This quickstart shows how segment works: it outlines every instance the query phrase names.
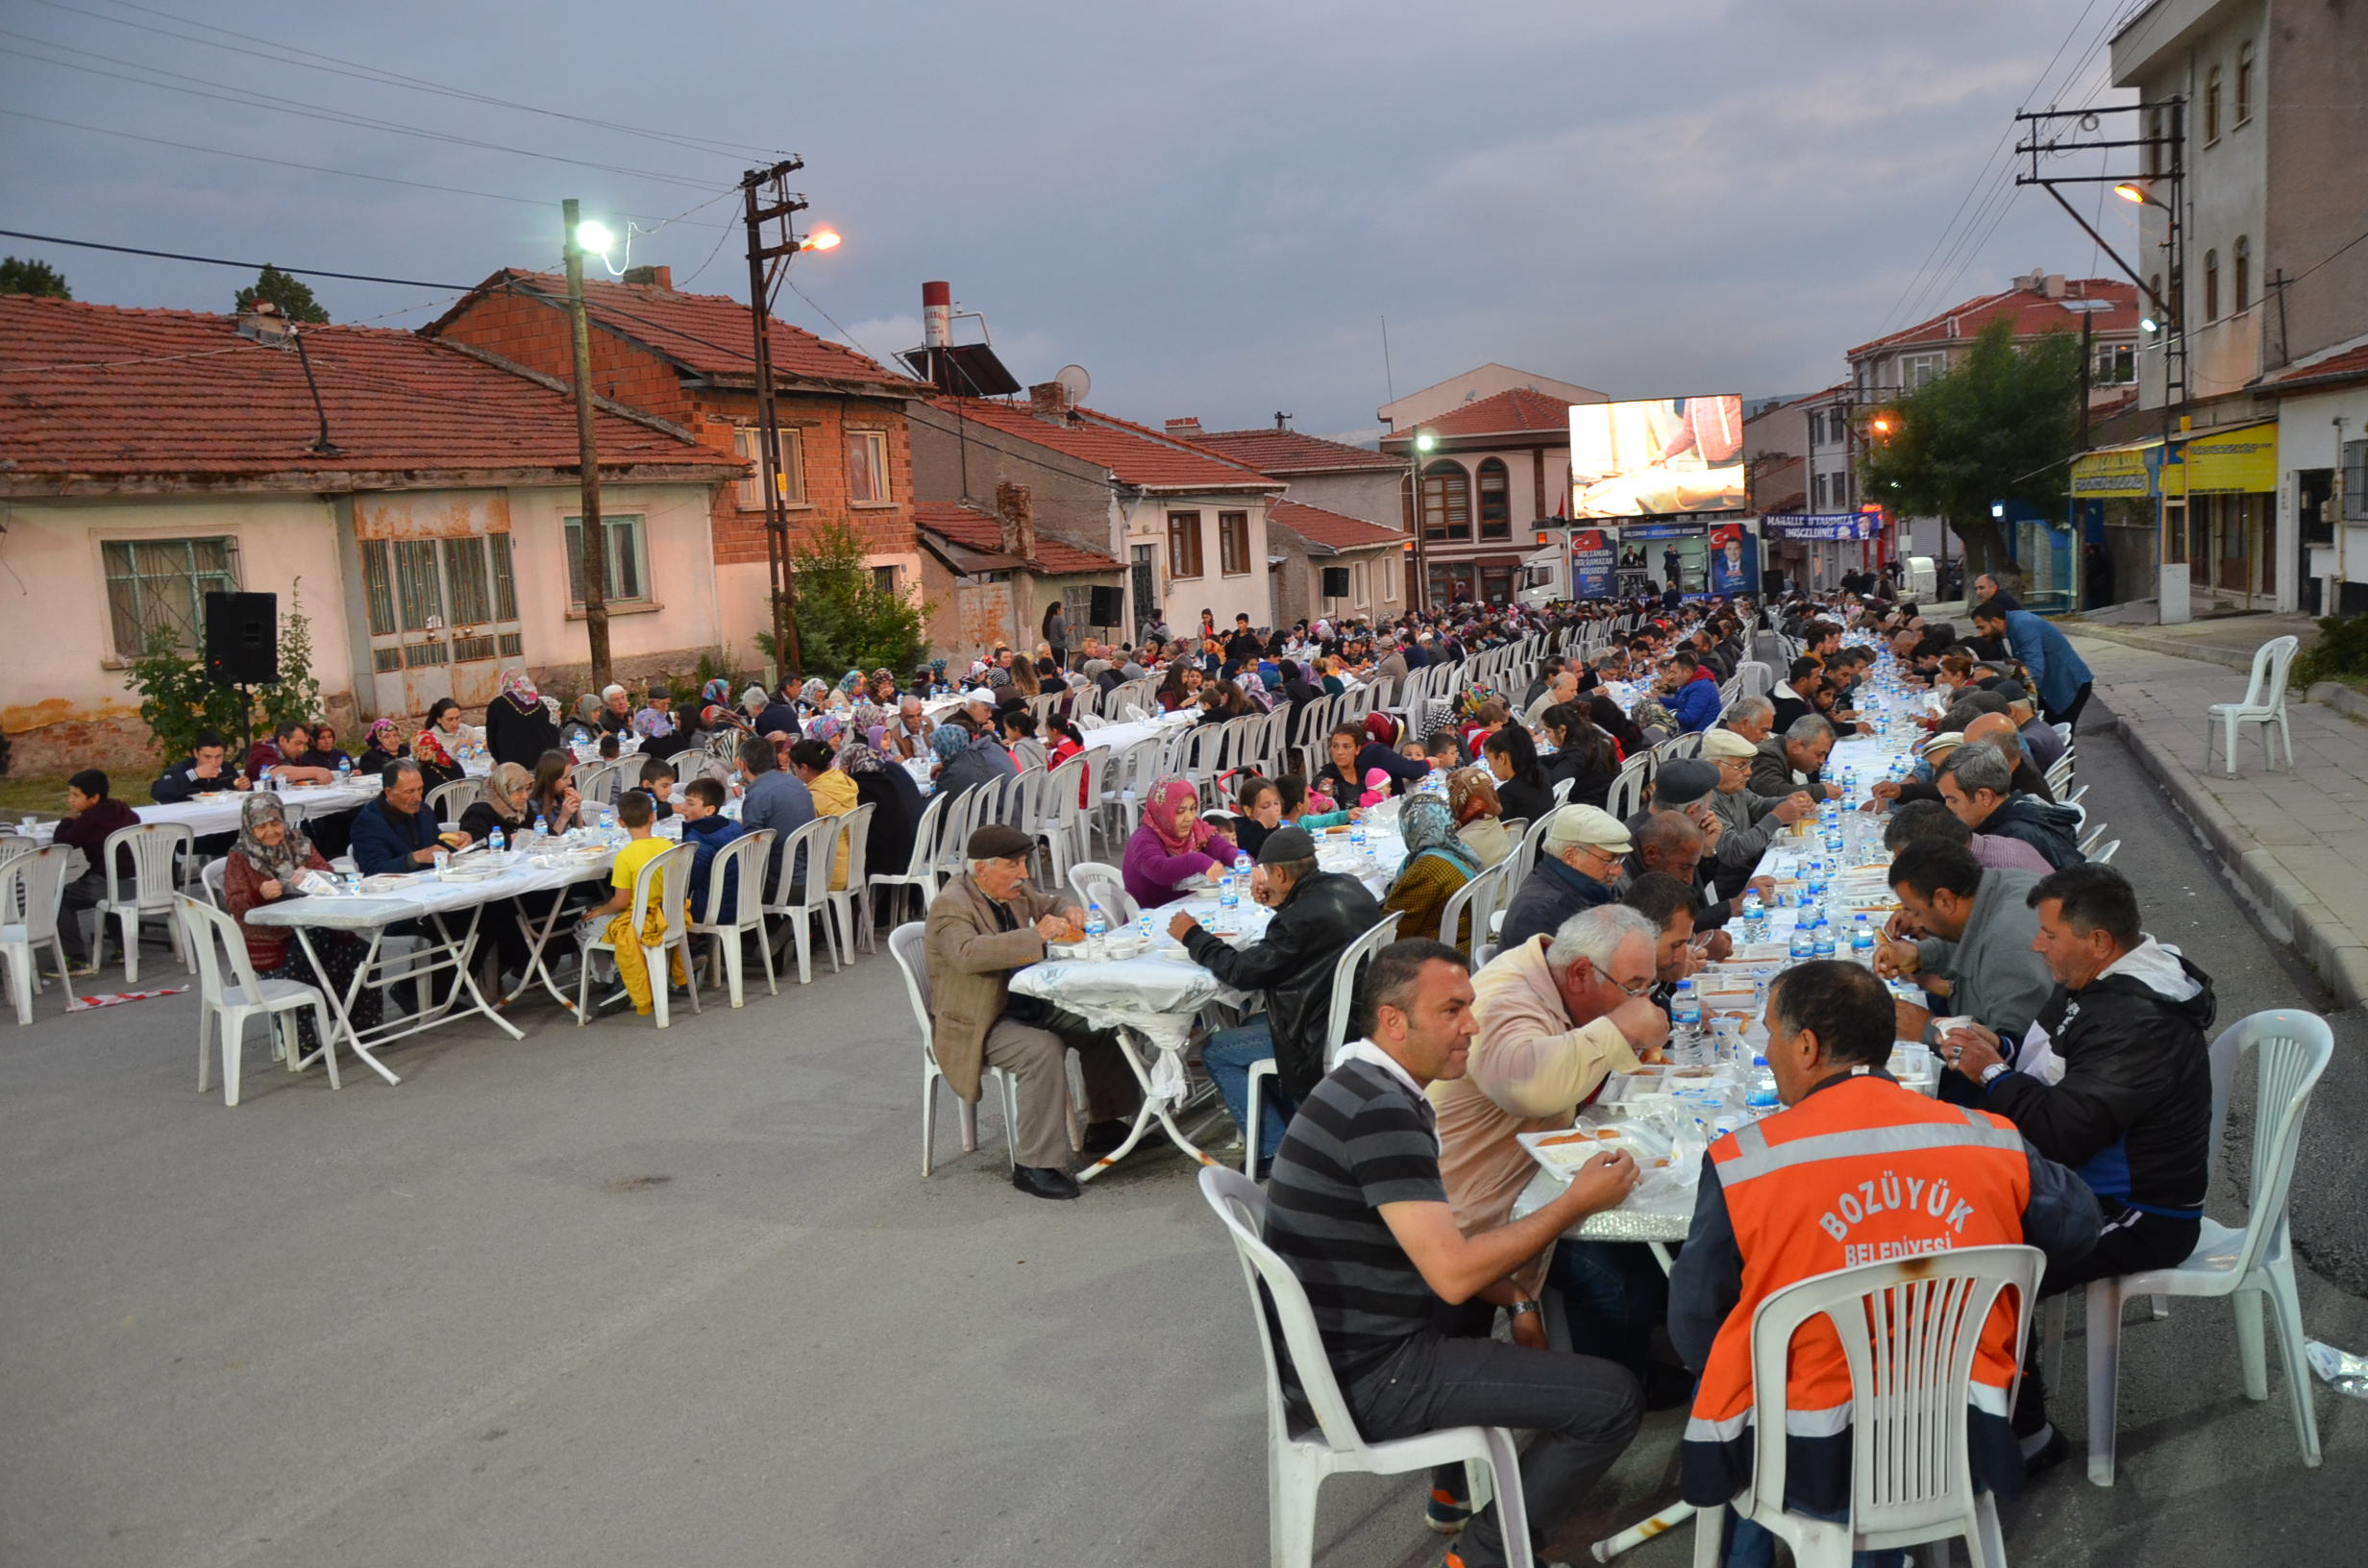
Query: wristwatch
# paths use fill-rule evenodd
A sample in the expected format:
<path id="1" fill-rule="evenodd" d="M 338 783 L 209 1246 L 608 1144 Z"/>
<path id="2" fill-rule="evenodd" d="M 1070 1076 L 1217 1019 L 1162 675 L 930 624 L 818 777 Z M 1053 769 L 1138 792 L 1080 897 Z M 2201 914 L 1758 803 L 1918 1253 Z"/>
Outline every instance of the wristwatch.
<path id="1" fill-rule="evenodd" d="M 1515 1302 L 1509 1305 L 1506 1310 L 1510 1315 L 1515 1317 L 1542 1312 L 1542 1305 L 1537 1299 L 1528 1299 Z"/>
<path id="2" fill-rule="evenodd" d="M 1988 1086 L 1998 1077 L 2011 1070 L 2007 1064 L 2002 1062 L 1993 1064 L 1983 1071 L 1979 1081 L 1985 1087 Z"/>

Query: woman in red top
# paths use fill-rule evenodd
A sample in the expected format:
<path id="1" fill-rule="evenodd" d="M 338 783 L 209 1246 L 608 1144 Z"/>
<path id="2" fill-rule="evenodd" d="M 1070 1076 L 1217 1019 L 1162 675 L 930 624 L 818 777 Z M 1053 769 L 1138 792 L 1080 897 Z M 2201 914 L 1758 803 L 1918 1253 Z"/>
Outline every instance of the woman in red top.
<path id="1" fill-rule="evenodd" d="M 225 903 L 244 935 L 250 960 L 259 974 L 347 992 L 366 950 L 362 943 L 351 933 L 318 930 L 311 935 L 321 972 L 317 973 L 288 928 L 249 925 L 246 917 L 253 910 L 298 894 L 294 884 L 308 871 L 330 872 L 328 864 L 301 830 L 289 822 L 277 794 L 259 792 L 242 802 L 240 831 L 227 858 L 224 876 Z M 381 1019 L 382 996 L 376 989 L 364 988 L 346 1005 L 357 1028 L 374 1027 Z M 302 1047 L 308 1051 L 318 1046 L 317 1032 L 310 1010 L 296 1011 Z"/>

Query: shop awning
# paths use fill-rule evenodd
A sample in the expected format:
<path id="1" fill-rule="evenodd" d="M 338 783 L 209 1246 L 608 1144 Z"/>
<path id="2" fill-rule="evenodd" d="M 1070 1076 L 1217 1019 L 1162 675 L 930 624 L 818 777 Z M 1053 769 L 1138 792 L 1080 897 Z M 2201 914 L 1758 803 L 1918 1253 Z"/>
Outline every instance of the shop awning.
<path id="1" fill-rule="evenodd" d="M 2148 497 L 2155 494 L 2155 476 L 2163 440 L 2158 437 L 2091 450 L 2074 460 L 2071 478 L 2071 494 L 2077 499 L 2101 499 L 2114 497 Z"/>

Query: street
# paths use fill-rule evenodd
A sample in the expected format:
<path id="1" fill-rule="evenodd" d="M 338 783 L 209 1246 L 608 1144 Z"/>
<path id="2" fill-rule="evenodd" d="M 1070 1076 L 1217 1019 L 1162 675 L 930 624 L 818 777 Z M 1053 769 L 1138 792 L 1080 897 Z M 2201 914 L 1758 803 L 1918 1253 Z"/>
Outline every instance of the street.
<path id="1" fill-rule="evenodd" d="M 7 1188 L 6 1476 L 0 1478 L 0 1561 L 59 1567 L 838 1562 L 1065 1568 L 1264 1561 L 1266 1511 L 1259 1365 L 1240 1274 L 1180 1158 L 1139 1159 L 1067 1206 L 1029 1201 L 1007 1187 L 999 1115 L 989 1111 L 978 1154 L 961 1158 L 949 1114 L 934 1179 L 918 1173 L 918 1052 L 901 986 L 886 956 L 658 1032 L 625 1016 L 583 1029 L 540 1011 L 524 1043 L 459 1030 L 390 1053 L 405 1080 L 288 1078 L 251 1045 L 245 1104 L 196 1096 L 188 997 L 101 1010 L 0 1032 L 0 1176 Z M 2016 1564 L 2350 1563 L 2368 1509 L 2368 1407 L 2314 1387 L 2327 1464 L 2302 1469 L 2275 1370 L 2269 1404 L 2243 1399 L 2226 1306 L 2183 1303 L 2159 1325 L 2134 1312 L 2125 1337 L 2120 1485 L 2107 1492 L 2084 1479 L 2077 1339 L 2055 1406 L 2076 1456 L 2005 1516 Z M 2215 975 L 2222 1024 L 2265 1005 L 2322 1005 L 2317 982 L 2257 930 L 2112 739 L 2084 734 L 2081 773 L 2159 934 Z M 2355 1013 L 2311 1116 L 2294 1207 L 2310 1334 L 2350 1349 L 2368 1349 L 2356 1128 L 2367 1104 Z M 1324 1488 L 1319 1560 L 1412 1568 L 1439 1561 L 1415 1481 L 1345 1477 Z M 1679 1412 L 1660 1412 L 1560 1546 L 1564 1556 L 1672 1497 Z M 1684 1532 L 1629 1559 L 1672 1564 L 1691 1549 Z"/>

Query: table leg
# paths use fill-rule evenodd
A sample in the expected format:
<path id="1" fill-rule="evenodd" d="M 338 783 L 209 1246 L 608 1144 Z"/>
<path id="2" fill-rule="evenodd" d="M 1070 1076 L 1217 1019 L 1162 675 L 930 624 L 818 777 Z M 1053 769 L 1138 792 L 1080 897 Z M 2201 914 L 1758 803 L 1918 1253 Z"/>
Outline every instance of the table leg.
<path id="1" fill-rule="evenodd" d="M 549 993 L 572 1015 L 576 1010 L 576 1003 L 558 986 L 550 971 L 546 956 L 548 945 L 566 910 L 565 890 L 559 890 L 538 930 L 531 920 L 521 915 L 516 917 L 530 943 L 527 970 L 516 985 L 501 1001 L 505 1006 L 514 1001 L 539 980 Z"/>
<path id="2" fill-rule="evenodd" d="M 381 1075 L 389 1085 L 399 1084 L 400 1078 L 381 1061 L 361 1040 L 351 1019 L 351 1008 L 374 967 L 384 933 L 383 927 L 373 927 L 364 956 L 354 971 L 354 978 L 342 992 L 329 983 L 307 926 L 298 924 L 293 928 L 330 1010 L 336 1033 L 343 1039 L 351 1054 Z"/>
<path id="3" fill-rule="evenodd" d="M 1185 1154 L 1204 1165 L 1218 1163 L 1198 1147 L 1174 1121 L 1166 1097 L 1156 1090 L 1132 1031 L 1122 1027 L 1116 1031 L 1118 1046 L 1139 1083 L 1144 1099 L 1122 1144 L 1076 1173 L 1079 1183 L 1088 1182 L 1133 1151 L 1156 1119 L 1172 1142 Z"/>
<path id="4" fill-rule="evenodd" d="M 1606 1562 L 1692 1518 L 1696 1511 L 1693 1506 L 1679 1502 L 1658 1511 L 1642 1521 L 1591 1546 L 1591 1554 L 1597 1562 Z M 1672 1270 L 1673 1261 L 1664 1242 L 1652 1241 L 1647 1243 L 1665 1275 Z"/>
<path id="5" fill-rule="evenodd" d="M 477 986 L 472 964 L 478 927 L 483 911 L 482 904 L 469 908 L 469 923 L 456 943 L 451 938 L 442 913 L 430 916 L 446 948 L 454 954 L 456 978 L 452 991 L 438 1011 L 439 1017 L 449 1015 L 457 1004 L 464 989 L 470 999 L 470 1005 L 461 1011 L 479 1013 L 516 1040 L 523 1040 L 523 1032 L 502 1017 L 486 999 Z"/>

